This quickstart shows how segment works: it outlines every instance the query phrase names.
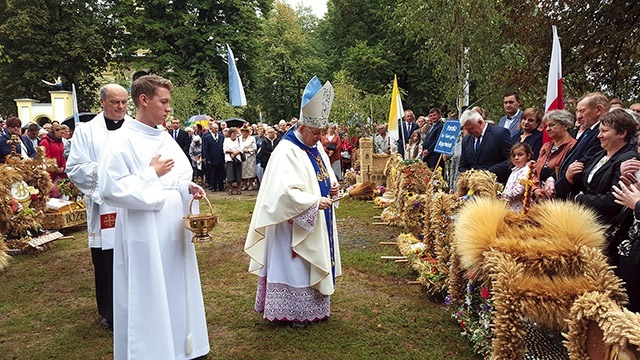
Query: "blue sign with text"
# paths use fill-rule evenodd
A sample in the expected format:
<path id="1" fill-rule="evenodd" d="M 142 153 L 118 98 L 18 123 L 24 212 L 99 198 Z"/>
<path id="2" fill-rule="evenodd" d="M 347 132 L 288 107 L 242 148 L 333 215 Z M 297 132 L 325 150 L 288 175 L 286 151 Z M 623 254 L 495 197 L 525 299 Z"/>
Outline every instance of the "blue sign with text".
<path id="1" fill-rule="evenodd" d="M 434 152 L 441 153 L 447 155 L 452 155 L 456 143 L 460 132 L 460 122 L 456 120 L 447 120 L 444 125 L 441 133 L 438 139 L 435 147 Z"/>

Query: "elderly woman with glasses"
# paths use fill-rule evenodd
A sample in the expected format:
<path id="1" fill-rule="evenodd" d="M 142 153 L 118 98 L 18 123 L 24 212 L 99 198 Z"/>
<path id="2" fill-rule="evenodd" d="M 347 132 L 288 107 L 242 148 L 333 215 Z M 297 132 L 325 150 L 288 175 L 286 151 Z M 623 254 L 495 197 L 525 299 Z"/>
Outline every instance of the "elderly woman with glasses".
<path id="1" fill-rule="evenodd" d="M 555 196 L 555 191 L 554 187 L 558 169 L 564 160 L 568 152 L 573 148 L 577 141 L 570 135 L 569 131 L 572 127 L 574 122 L 573 115 L 569 112 L 565 110 L 554 110 L 545 114 L 543 118 L 543 122 L 549 136 L 551 137 L 552 141 L 546 143 L 541 147 L 538 158 L 534 166 L 534 176 L 542 184 L 535 187 L 533 193 L 536 199 L 540 199 L 551 198 Z"/>

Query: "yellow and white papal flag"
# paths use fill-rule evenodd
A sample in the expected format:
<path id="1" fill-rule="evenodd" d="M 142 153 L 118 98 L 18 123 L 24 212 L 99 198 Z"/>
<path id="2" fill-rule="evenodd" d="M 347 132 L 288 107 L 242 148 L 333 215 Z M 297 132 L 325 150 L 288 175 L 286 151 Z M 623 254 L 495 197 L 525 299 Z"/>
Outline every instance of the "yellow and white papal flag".
<path id="1" fill-rule="evenodd" d="M 394 73 L 394 81 L 390 108 L 388 126 L 388 133 L 392 135 L 394 139 L 399 139 L 398 125 L 399 121 L 403 116 L 404 112 L 399 90 L 397 82 L 397 77 Z"/>

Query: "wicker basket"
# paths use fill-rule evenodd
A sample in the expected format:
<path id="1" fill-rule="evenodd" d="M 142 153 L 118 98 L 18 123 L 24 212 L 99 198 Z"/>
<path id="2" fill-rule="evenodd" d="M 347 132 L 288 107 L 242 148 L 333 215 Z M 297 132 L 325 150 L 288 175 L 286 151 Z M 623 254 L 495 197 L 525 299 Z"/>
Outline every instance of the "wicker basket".
<path id="1" fill-rule="evenodd" d="M 87 220 L 86 215 L 86 210 L 82 203 L 72 203 L 62 207 L 56 211 L 49 211 L 45 213 L 42 222 L 42 227 L 45 229 L 53 229 L 55 230 L 73 227 L 85 224 Z"/>

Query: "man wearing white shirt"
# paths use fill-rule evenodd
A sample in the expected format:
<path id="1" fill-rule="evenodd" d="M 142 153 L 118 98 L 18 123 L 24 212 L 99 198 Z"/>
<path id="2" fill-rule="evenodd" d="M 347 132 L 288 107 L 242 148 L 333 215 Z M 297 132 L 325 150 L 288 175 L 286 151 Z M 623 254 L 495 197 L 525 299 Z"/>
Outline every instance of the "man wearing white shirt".
<path id="1" fill-rule="evenodd" d="M 503 100 L 503 104 L 506 115 L 501 118 L 498 124 L 499 127 L 503 127 L 509 130 L 512 137 L 518 133 L 520 129 L 520 123 L 522 112 L 519 107 L 521 103 L 518 96 L 517 92 L 507 92 L 504 96 Z"/>
<path id="2" fill-rule="evenodd" d="M 183 217 L 190 213 L 191 205 L 196 213 L 199 205 L 190 203 L 192 199 L 202 199 L 206 194 L 201 187 L 191 181 L 193 172 L 189 160 L 174 139 L 161 127 L 172 110 L 170 106 L 172 82 L 156 75 L 144 75 L 131 84 L 131 95 L 136 108 L 136 119 L 125 122 L 105 147 L 98 163 L 99 192 L 105 203 L 117 207 L 114 255 L 114 352 L 113 359 L 195 359 L 208 353 L 210 348 L 200 280 L 192 234 L 184 228 Z"/>
<path id="3" fill-rule="evenodd" d="M 395 152 L 396 140 L 391 134 L 387 132 L 387 124 L 382 124 L 377 127 L 378 134 L 374 138 L 374 153 L 379 154 L 385 153 L 388 154 Z"/>

